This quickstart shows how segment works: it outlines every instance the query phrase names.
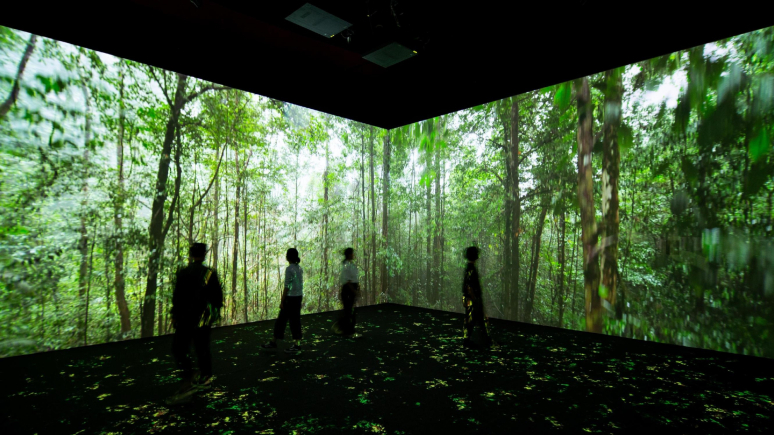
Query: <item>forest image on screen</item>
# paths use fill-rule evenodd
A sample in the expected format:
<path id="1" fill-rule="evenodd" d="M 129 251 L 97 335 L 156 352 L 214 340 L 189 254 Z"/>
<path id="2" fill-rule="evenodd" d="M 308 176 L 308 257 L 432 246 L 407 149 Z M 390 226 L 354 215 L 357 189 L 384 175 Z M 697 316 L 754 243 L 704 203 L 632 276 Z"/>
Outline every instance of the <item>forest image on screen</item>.
<path id="1" fill-rule="evenodd" d="M 170 307 L 176 269 L 188 263 L 188 246 L 196 241 L 210 245 L 205 263 L 216 267 L 225 291 L 221 326 L 276 318 L 288 248 L 298 248 L 304 273 L 304 314 L 340 309 L 338 281 L 345 247 L 353 247 L 360 272 L 361 305 L 390 302 L 461 313 L 465 247 L 477 246 L 485 312 L 490 317 L 756 356 L 774 357 L 774 250 L 772 214 L 774 195 L 774 28 L 759 30 L 390 130 L 382 129 L 13 29 L 0 28 L 0 357 L 172 333 Z"/>

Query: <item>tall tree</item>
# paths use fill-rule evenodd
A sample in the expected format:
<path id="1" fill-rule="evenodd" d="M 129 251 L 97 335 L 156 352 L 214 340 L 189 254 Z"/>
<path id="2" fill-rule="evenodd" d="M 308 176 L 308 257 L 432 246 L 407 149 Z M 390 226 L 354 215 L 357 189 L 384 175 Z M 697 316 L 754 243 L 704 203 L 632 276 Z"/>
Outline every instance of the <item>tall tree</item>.
<path id="1" fill-rule="evenodd" d="M 442 225 L 441 206 L 441 147 L 437 140 L 433 145 L 433 149 L 432 153 L 435 160 L 433 169 L 434 175 L 435 207 L 435 220 L 433 223 L 433 250 L 434 254 L 433 259 L 433 292 L 436 301 L 442 297 L 441 288 L 441 249 L 440 230 Z M 441 123 L 436 124 L 435 135 L 436 139 L 441 134 L 442 130 Z"/>
<path id="2" fill-rule="evenodd" d="M 540 214 L 536 222 L 535 233 L 533 237 L 533 248 L 532 263 L 529 270 L 529 278 L 527 292 L 527 296 L 522 321 L 526 322 L 533 323 L 533 313 L 535 293 L 537 285 L 538 273 L 542 237 L 542 233 L 545 225 L 545 221 L 548 208 L 546 204 L 542 204 Z"/>
<path id="3" fill-rule="evenodd" d="M 424 152 L 425 164 L 425 174 L 423 178 L 425 189 L 426 226 L 425 230 L 426 238 L 426 261 L 424 277 L 425 279 L 425 295 L 429 304 L 434 305 L 437 299 L 432 281 L 432 213 L 431 208 L 432 204 L 431 185 L 430 179 L 432 164 L 432 153 Z"/>
<path id="4" fill-rule="evenodd" d="M 376 281 L 376 222 L 375 189 L 374 166 L 374 142 L 375 136 L 373 128 L 371 126 L 371 135 L 369 141 L 369 163 L 370 185 L 371 219 L 370 227 L 371 239 L 371 262 L 370 266 L 371 274 L 371 299 L 367 298 L 367 303 L 375 301 L 375 297 L 378 293 L 378 290 L 375 285 Z"/>
<path id="5" fill-rule="evenodd" d="M 153 335 L 158 274 L 159 270 L 159 263 L 168 231 L 173 221 L 174 204 L 178 199 L 180 173 L 175 183 L 175 193 L 169 211 L 169 215 L 165 220 L 164 207 L 167 196 L 167 184 L 173 143 L 175 139 L 175 134 L 178 130 L 180 117 L 185 105 L 196 99 L 202 93 L 215 89 L 225 89 L 213 85 L 205 86 L 187 95 L 186 88 L 188 77 L 182 74 L 176 74 L 176 84 L 174 92 L 171 96 L 165 85 L 166 81 L 162 82 L 157 80 L 164 93 L 169 109 L 169 117 L 166 123 L 154 192 L 149 229 L 149 244 L 148 273 L 145 293 L 142 306 L 141 337 L 149 337 Z M 151 66 L 148 71 L 155 76 L 156 70 Z M 180 143 L 176 152 L 179 158 Z"/>
<path id="6" fill-rule="evenodd" d="M 606 86 L 604 112 L 601 205 L 604 225 L 602 229 L 601 280 L 599 291 L 602 305 L 608 310 L 612 311 L 616 304 L 616 299 L 618 284 L 619 209 L 619 200 L 618 195 L 620 156 L 618 140 L 619 127 L 621 123 L 622 105 L 621 106 L 622 91 L 621 76 L 623 68 L 606 71 L 605 76 Z"/>
<path id="7" fill-rule="evenodd" d="M 599 280 L 600 276 L 597 249 L 598 236 L 593 195 L 593 178 L 592 160 L 593 138 L 593 108 L 589 86 L 588 77 L 584 77 L 576 81 L 576 88 L 578 127 L 578 157 L 577 161 L 578 169 L 578 195 L 581 217 L 582 232 L 584 281 L 586 324 L 587 331 L 601 333 L 603 324 L 602 309 L 599 292 Z"/>
<path id="8" fill-rule="evenodd" d="M 10 93 L 0 106 L 0 121 L 4 118 L 16 102 L 17 101 L 20 90 L 21 81 L 28 62 L 35 48 L 37 37 L 38 36 L 33 34 L 28 41 L 24 52 L 18 66 L 16 75 Z"/>
<path id="9" fill-rule="evenodd" d="M 232 321 L 236 321 L 237 299 L 237 287 L 239 244 L 239 226 L 241 190 L 242 179 L 239 160 L 239 150 L 237 146 L 234 146 L 234 154 L 235 176 L 236 192 L 234 198 L 234 240 L 232 248 L 231 287 L 231 317 Z"/>
<path id="10" fill-rule="evenodd" d="M 507 299 L 510 312 L 509 318 L 514 319 L 519 318 L 521 297 L 520 292 L 520 273 L 521 269 L 520 254 L 521 217 L 520 174 L 519 170 L 520 162 L 519 140 L 520 130 L 519 106 L 520 100 L 515 97 L 511 99 L 510 131 L 506 138 L 507 149 L 506 153 L 507 161 L 506 212 L 510 212 L 504 217 L 507 221 L 506 226 L 508 230 L 505 235 L 506 241 L 506 251 L 509 247 L 511 252 L 506 252 L 506 256 L 509 260 L 507 265 L 509 273 L 507 287 Z M 503 122 L 504 127 L 508 124 Z"/>
<path id="11" fill-rule="evenodd" d="M 566 249 L 566 211 L 562 203 L 560 213 L 560 238 L 558 247 L 557 260 L 559 264 L 560 271 L 559 272 L 559 281 L 558 296 L 559 310 L 557 326 L 559 327 L 563 327 L 564 308 L 565 296 L 565 267 L 566 255 L 565 257 Z"/>
<path id="12" fill-rule="evenodd" d="M 119 60 L 119 111 L 118 138 L 116 146 L 117 174 L 116 192 L 113 198 L 114 210 L 115 251 L 114 262 L 114 282 L 116 302 L 119 312 L 121 328 L 121 335 L 125 337 L 131 332 L 131 326 L 130 315 L 126 298 L 126 284 L 124 268 L 124 233 L 123 224 L 125 197 L 124 146 L 126 127 L 125 81 L 126 61 Z"/>
<path id="13" fill-rule="evenodd" d="M 88 197 L 90 169 L 91 113 L 91 97 L 87 86 L 88 78 L 84 76 L 82 79 L 83 83 L 81 88 L 85 102 L 85 116 L 84 135 L 82 183 L 81 189 L 82 199 L 81 203 L 79 237 L 78 249 L 81 257 L 78 282 L 79 282 L 78 289 L 79 302 L 83 304 L 83 298 L 86 292 L 89 280 L 89 235 L 87 229 L 87 224 L 89 212 L 88 207 Z M 85 323 L 79 319 L 80 326 L 77 331 L 82 332 L 85 342 L 86 327 Z"/>
<path id="14" fill-rule="evenodd" d="M 323 200 L 323 235 L 322 239 L 323 249 L 323 262 L 322 266 L 323 270 L 322 278 L 323 282 L 323 287 L 322 292 L 325 296 L 326 305 L 328 304 L 329 296 L 329 290 L 328 267 L 329 262 L 328 255 L 329 242 L 328 238 L 329 224 L 328 219 L 329 205 L 328 207 L 330 178 L 329 169 L 329 145 L 326 140 L 325 147 L 325 169 L 323 173 L 323 187 L 324 191 Z M 321 304 L 318 304 L 318 313 L 321 309 Z"/>
<path id="15" fill-rule="evenodd" d="M 384 134 L 383 151 L 383 163 L 382 172 L 383 176 L 382 197 L 382 233 L 384 257 L 381 263 L 381 292 L 389 297 L 389 280 L 387 262 L 389 257 L 388 252 L 389 245 L 388 232 L 388 207 L 390 196 L 390 168 L 391 142 L 390 133 Z"/>

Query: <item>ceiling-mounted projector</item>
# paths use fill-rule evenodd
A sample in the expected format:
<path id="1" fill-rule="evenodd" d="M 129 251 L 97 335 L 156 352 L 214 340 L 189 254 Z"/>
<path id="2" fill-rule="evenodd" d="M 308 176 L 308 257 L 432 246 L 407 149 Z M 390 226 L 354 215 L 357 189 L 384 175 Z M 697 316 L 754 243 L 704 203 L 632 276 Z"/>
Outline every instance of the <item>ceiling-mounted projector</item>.
<path id="1" fill-rule="evenodd" d="M 394 42 L 386 46 L 367 55 L 363 56 L 363 58 L 383 67 L 386 68 L 393 65 L 415 56 L 418 52 L 405 47 L 402 45 Z"/>
<path id="2" fill-rule="evenodd" d="M 287 17 L 286 20 L 298 25 L 323 36 L 329 38 L 334 36 L 352 25 L 345 21 L 318 8 L 308 3 L 307 3 Z"/>

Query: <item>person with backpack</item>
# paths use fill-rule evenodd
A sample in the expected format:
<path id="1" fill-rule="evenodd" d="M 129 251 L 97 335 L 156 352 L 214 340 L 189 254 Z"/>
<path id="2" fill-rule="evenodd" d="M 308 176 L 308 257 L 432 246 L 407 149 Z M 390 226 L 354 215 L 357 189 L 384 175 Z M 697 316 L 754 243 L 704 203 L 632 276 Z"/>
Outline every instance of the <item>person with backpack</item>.
<path id="1" fill-rule="evenodd" d="M 261 346 L 265 349 L 273 349 L 278 347 L 276 341 L 284 339 L 284 333 L 287 325 L 289 322 L 292 335 L 293 341 L 292 345 L 285 350 L 286 353 L 297 353 L 301 351 L 300 342 L 302 338 L 301 313 L 303 294 L 303 269 L 299 266 L 300 260 L 298 251 L 294 248 L 289 248 L 286 253 L 286 260 L 290 263 L 285 272 L 284 289 L 280 303 L 280 311 L 274 327 L 274 338 Z"/>
<path id="2" fill-rule="evenodd" d="M 171 316 L 172 324 L 175 329 L 172 349 L 178 368 L 182 370 L 182 384 L 176 393 L 168 399 L 168 403 L 175 403 L 200 390 L 210 389 L 212 381 L 212 359 L 210 351 L 210 336 L 211 326 L 220 319 L 220 310 L 223 305 L 223 296 L 221 283 L 215 270 L 203 264 L 207 250 L 207 245 L 202 243 L 194 243 L 189 250 L 190 263 L 177 271 L 172 299 Z M 189 354 L 190 345 L 193 344 L 197 357 L 199 371 L 195 374 Z"/>

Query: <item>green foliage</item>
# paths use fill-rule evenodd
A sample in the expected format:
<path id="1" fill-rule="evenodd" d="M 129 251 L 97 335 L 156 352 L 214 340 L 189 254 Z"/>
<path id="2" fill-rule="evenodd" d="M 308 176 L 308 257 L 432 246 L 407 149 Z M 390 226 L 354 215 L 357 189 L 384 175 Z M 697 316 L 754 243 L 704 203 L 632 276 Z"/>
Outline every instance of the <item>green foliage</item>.
<path id="1" fill-rule="evenodd" d="M 768 154 L 771 146 L 771 140 L 768 133 L 768 129 L 760 125 L 754 130 L 753 138 L 750 142 L 749 147 L 749 153 L 753 162 L 757 162 Z"/>
<path id="2" fill-rule="evenodd" d="M 622 155 L 626 154 L 630 150 L 633 145 L 634 141 L 634 137 L 632 129 L 626 124 L 621 124 L 618 128 L 617 132 L 618 134 L 617 139 L 618 145 L 620 149 Z"/>
<path id="3" fill-rule="evenodd" d="M 557 86 L 555 95 L 554 96 L 554 103 L 561 111 L 566 110 L 569 106 L 571 99 L 572 89 L 571 82 L 566 82 Z"/>

